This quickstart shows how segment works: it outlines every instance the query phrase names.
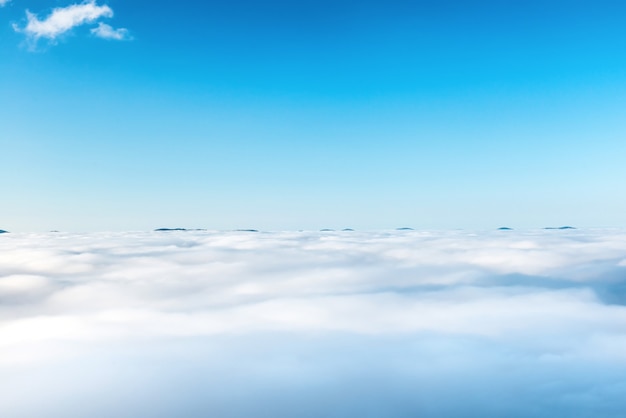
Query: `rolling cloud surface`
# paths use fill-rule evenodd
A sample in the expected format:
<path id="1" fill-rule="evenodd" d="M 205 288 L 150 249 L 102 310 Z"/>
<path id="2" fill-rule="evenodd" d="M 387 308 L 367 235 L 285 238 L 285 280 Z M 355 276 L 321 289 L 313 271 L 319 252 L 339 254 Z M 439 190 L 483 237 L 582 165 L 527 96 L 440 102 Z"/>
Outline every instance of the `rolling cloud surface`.
<path id="1" fill-rule="evenodd" d="M 10 417 L 317 417 L 596 416 L 623 416 L 626 361 L 626 230 L 542 230 L 538 231 L 448 232 L 403 231 L 361 232 L 234 232 L 188 231 L 81 234 L 4 234 L 0 236 L 0 392 L 0 409 Z"/>

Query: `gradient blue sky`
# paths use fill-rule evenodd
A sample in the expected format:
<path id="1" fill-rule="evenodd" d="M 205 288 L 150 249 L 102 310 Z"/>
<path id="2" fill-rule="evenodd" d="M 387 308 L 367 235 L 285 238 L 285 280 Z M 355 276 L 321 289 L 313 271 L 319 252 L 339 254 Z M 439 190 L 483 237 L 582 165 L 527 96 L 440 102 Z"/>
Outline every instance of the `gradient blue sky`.
<path id="1" fill-rule="evenodd" d="M 384 228 L 408 225 L 418 228 L 453 228 L 538 227 L 568 224 L 580 226 L 624 226 L 626 156 L 626 3 L 619 1 L 256 1 L 236 0 L 215 2 L 97 1 L 111 7 L 115 16 L 97 20 L 129 31 L 132 40 L 102 40 L 89 33 L 96 23 L 79 26 L 53 41 L 39 39 L 36 43 L 12 27 L 24 28 L 27 9 L 43 20 L 55 7 L 68 7 L 72 1 L 12 0 L 0 8 L 0 190 L 0 230 L 118 230 L 178 226 L 223 229 L 249 227 L 264 229 Z"/>

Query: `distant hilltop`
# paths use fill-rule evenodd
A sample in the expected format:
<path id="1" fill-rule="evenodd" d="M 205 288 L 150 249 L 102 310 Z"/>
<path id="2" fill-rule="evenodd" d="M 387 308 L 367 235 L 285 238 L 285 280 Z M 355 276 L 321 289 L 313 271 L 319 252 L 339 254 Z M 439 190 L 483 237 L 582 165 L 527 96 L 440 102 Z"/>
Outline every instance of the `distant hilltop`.
<path id="1" fill-rule="evenodd" d="M 156 232 L 160 232 L 179 231 L 207 231 L 207 229 L 195 228 L 196 229 L 180 228 L 158 228 L 153 230 Z M 259 232 L 258 230 L 254 229 L 236 229 L 235 232 Z"/>
<path id="2" fill-rule="evenodd" d="M 156 232 L 176 231 L 204 231 L 207 229 L 196 229 L 178 228 L 159 228 L 154 230 Z"/>
<path id="3" fill-rule="evenodd" d="M 5 230 L 1 230 L 0 228 L 0 234 L 4 233 L 8 233 L 9 232 Z"/>
<path id="4" fill-rule="evenodd" d="M 564 230 L 577 229 L 577 228 L 570 226 L 563 226 L 559 227 L 548 227 L 542 228 L 545 230 Z M 507 227 L 500 227 L 496 229 L 502 231 L 508 231 L 513 230 L 513 228 Z"/>

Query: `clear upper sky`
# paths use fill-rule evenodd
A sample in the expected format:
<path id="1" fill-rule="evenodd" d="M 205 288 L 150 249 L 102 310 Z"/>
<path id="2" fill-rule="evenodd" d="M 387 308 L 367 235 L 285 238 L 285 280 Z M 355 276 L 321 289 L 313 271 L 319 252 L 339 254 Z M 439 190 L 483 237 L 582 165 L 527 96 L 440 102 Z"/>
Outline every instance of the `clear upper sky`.
<path id="1" fill-rule="evenodd" d="M 0 115 L 0 228 L 13 231 L 136 229 L 175 227 L 287 229 L 412 227 L 419 228 L 455 228 L 538 227 L 569 224 L 580 226 L 625 226 L 626 199 L 626 1 L 326 1 L 101 1 L 80 4 L 70 1 L 0 0 Z"/>

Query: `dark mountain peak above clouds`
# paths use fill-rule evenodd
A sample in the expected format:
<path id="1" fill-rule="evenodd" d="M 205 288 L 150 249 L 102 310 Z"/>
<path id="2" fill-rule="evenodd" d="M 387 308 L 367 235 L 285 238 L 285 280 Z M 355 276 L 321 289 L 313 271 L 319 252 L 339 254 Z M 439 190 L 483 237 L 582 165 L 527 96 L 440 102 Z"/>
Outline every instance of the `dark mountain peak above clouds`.
<path id="1" fill-rule="evenodd" d="M 401 231 L 411 231 L 415 229 L 408 227 L 398 227 L 400 228 L 396 228 L 396 230 Z"/>
<path id="2" fill-rule="evenodd" d="M 239 232 L 259 232 L 258 230 L 254 229 L 237 229 L 234 231 Z"/>
<path id="3" fill-rule="evenodd" d="M 0 234 L 4 233 L 8 233 L 9 232 L 5 230 L 1 230 L 0 228 Z"/>
<path id="4" fill-rule="evenodd" d="M 499 227 L 498 230 L 506 231 L 511 230 L 513 230 L 513 228 L 507 227 Z"/>
<path id="5" fill-rule="evenodd" d="M 563 226 L 559 227 L 547 227 L 543 229 L 550 230 L 563 230 L 576 229 L 575 227 L 569 226 Z"/>

